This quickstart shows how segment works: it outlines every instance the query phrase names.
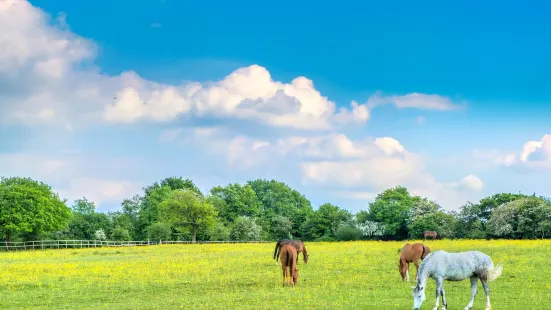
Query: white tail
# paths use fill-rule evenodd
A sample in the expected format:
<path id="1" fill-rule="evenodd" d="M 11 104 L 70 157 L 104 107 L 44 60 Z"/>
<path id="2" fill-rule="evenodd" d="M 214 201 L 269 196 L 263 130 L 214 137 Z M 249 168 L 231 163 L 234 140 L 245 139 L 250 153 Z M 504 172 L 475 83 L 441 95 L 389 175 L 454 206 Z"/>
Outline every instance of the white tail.
<path id="1" fill-rule="evenodd" d="M 493 268 L 486 271 L 486 277 L 489 282 L 493 281 L 500 277 L 502 273 L 502 269 L 503 269 L 501 264 L 499 264 Z"/>

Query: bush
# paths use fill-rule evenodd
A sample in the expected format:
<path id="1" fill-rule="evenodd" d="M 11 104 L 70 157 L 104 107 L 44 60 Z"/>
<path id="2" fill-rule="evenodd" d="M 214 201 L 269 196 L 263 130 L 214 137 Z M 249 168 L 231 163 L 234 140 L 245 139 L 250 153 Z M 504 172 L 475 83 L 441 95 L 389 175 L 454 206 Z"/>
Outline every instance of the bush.
<path id="1" fill-rule="evenodd" d="M 107 238 L 105 233 L 103 229 L 99 229 L 94 232 L 94 238 L 97 240 L 106 240 Z"/>
<path id="2" fill-rule="evenodd" d="M 170 227 L 168 224 L 164 223 L 157 222 L 148 227 L 147 232 L 148 238 L 152 240 L 170 240 L 170 239 L 172 232 Z"/>
<path id="3" fill-rule="evenodd" d="M 318 242 L 333 242 L 337 240 L 327 235 L 325 235 L 323 236 L 318 238 L 313 241 Z"/>
<path id="4" fill-rule="evenodd" d="M 351 226 L 343 226 L 337 231 L 336 235 L 336 239 L 340 241 L 349 241 L 358 240 L 360 239 L 362 235 L 362 230 L 361 232 L 358 228 Z"/>
<path id="5" fill-rule="evenodd" d="M 223 224 L 219 222 L 217 222 L 209 228 L 208 232 L 209 238 L 209 240 L 214 241 L 228 241 L 230 238 L 230 231 L 228 227 L 227 227 Z"/>
<path id="6" fill-rule="evenodd" d="M 116 241 L 130 241 L 131 239 L 131 237 L 129 232 L 127 229 L 119 227 L 116 227 L 111 233 L 111 238 L 109 239 Z"/>
<path id="7" fill-rule="evenodd" d="M 241 241 L 256 241 L 261 239 L 262 227 L 256 223 L 255 219 L 244 216 L 239 216 L 236 220 L 231 234 L 232 240 Z"/>

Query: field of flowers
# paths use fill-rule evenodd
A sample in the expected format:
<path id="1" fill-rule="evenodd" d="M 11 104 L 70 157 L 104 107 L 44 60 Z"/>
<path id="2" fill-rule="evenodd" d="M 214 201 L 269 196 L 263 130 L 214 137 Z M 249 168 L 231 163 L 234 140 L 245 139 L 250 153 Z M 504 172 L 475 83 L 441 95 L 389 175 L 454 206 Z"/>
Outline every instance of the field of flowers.
<path id="1" fill-rule="evenodd" d="M 304 264 L 300 254 L 298 286 L 282 288 L 281 268 L 272 261 L 274 244 L 173 245 L 127 248 L 76 249 L 0 253 L 0 308 L 25 309 L 225 309 L 412 309 L 411 283 L 402 282 L 397 269 L 398 257 L 397 251 L 405 242 L 347 242 L 343 243 L 306 243 L 310 256 L 308 265 Z M 551 288 L 549 261 L 551 257 L 551 241 L 426 241 L 432 250 L 443 249 L 448 251 L 479 250 L 489 254 L 496 264 L 503 263 L 503 276 L 491 284 L 493 309 L 544 309 L 548 307 L 546 297 Z M 470 285 L 467 281 L 445 283 L 449 309 L 463 309 L 470 297 Z M 431 309 L 434 301 L 434 280 L 429 280 L 427 300 L 422 308 Z M 484 294 L 479 283 L 479 290 L 474 309 L 484 309 Z M 415 267 L 411 264 L 409 273 L 413 279 Z"/>

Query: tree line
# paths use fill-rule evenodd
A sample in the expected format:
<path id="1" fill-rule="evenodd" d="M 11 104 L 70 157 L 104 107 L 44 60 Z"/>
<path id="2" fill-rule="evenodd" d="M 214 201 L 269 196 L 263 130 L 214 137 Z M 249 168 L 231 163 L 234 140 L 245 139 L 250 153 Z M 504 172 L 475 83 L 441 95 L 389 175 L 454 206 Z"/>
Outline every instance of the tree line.
<path id="1" fill-rule="evenodd" d="M 324 203 L 315 209 L 305 196 L 280 181 L 259 179 L 242 184 L 232 183 L 225 186 L 215 186 L 207 193 L 202 193 L 190 178 L 170 177 L 143 188 L 143 192 L 123 200 L 118 211 L 103 213 L 96 210 L 95 204 L 84 197 L 75 201 L 71 206 L 46 184 L 30 178 L 16 177 L 1 177 L 0 182 L 0 234 L 5 241 L 56 240 L 185 240 L 236 241 L 294 239 L 313 241 L 323 241 L 372 239 L 381 240 L 398 240 L 422 238 L 424 230 L 435 230 L 444 238 L 498 238 L 521 239 L 548 238 L 551 234 L 551 199 L 526 194 L 500 193 L 484 198 L 476 203 L 467 203 L 454 212 L 446 211 L 436 202 L 423 197 L 413 195 L 402 185 L 382 191 L 362 210 L 355 214 L 331 203 Z"/>

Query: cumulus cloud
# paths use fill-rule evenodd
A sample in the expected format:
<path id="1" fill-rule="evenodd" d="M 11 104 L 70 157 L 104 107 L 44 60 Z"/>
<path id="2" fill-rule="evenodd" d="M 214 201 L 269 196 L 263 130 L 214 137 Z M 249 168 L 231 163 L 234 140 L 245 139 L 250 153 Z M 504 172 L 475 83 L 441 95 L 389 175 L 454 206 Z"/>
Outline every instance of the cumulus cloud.
<path id="1" fill-rule="evenodd" d="M 164 84 L 144 79 L 132 71 L 113 76 L 102 74 L 92 64 L 98 48 L 92 41 L 79 36 L 69 30 L 63 14 L 53 22 L 49 16 L 25 0 L 4 0 L 0 6 L 0 45 L 8 47 L 0 52 L 0 82 L 8 91 L 0 91 L 0 98 L 4 103 L 1 108 L 0 123 L 14 122 L 32 124 L 42 123 L 63 124 L 68 128 L 71 122 L 81 125 L 83 121 L 94 122 L 100 119 L 106 122 L 129 124 L 143 121 L 170 122 L 184 115 L 238 118 L 257 121 L 273 126 L 313 130 L 320 129 L 329 129 L 349 124 L 363 124 L 371 118 L 368 106 L 392 103 L 399 107 L 410 107 L 446 110 L 456 106 L 446 97 L 414 93 L 402 96 L 391 96 L 373 95 L 365 105 L 352 100 L 348 107 L 337 108 L 335 103 L 316 89 L 313 81 L 301 75 L 288 82 L 274 81 L 267 69 L 257 65 L 239 68 L 221 80 L 207 83 L 192 82 L 181 85 Z"/>
<path id="2" fill-rule="evenodd" d="M 25 0 L 2 0 L 0 4 L 0 47 L 0 71 L 0 125 L 58 126 L 67 131 L 78 133 L 82 126 L 99 126 L 108 124 L 169 123 L 186 118 L 223 119 L 246 120 L 288 130 L 284 136 L 272 132 L 264 138 L 255 130 L 230 130 L 220 127 L 198 127 L 192 122 L 170 126 L 157 137 L 159 142 L 195 143 L 193 150 L 202 150 L 201 156 L 224 156 L 227 167 L 236 170 L 254 169 L 280 171 L 284 168 L 301 174 L 306 184 L 335 187 L 335 191 L 357 198 L 368 197 L 373 193 L 397 184 L 408 185 L 430 196 L 463 197 L 463 192 L 479 191 L 483 186 L 481 181 L 470 175 L 456 182 L 446 183 L 436 181 L 426 170 L 423 159 L 411 153 L 398 141 L 390 137 L 352 139 L 338 130 L 350 124 L 364 124 L 370 120 L 372 107 L 390 103 L 399 108 L 450 110 L 460 106 L 447 97 L 414 93 L 398 96 L 375 94 L 365 103 L 351 102 L 345 107 L 340 107 L 317 89 L 313 81 L 301 75 L 289 81 L 275 81 L 268 69 L 256 64 L 236 69 L 218 81 L 169 84 L 148 80 L 131 70 L 114 76 L 105 74 L 93 64 L 98 48 L 95 43 L 72 32 L 63 14 L 54 19 Z M 18 153 L 0 154 L 0 175 L 26 175 L 46 181 L 70 199 L 85 195 L 97 202 L 119 200 L 140 189 L 130 171 L 137 171 L 136 166 L 145 166 L 127 159 L 99 158 L 81 152 L 45 155 L 38 151 L 34 153 Z M 536 145 L 526 158 L 533 159 L 537 152 L 547 154 L 548 147 L 543 143 Z"/>
<path id="3" fill-rule="evenodd" d="M 521 150 L 514 152 L 503 153 L 496 150 L 476 150 L 472 152 L 475 157 L 492 161 L 495 165 L 507 167 L 520 167 L 528 169 L 534 169 L 551 168 L 551 134 L 546 134 L 538 141 L 529 141 L 524 144 Z"/>
<path id="4" fill-rule="evenodd" d="M 218 155 L 226 157 L 227 162 L 232 166 L 244 169 L 267 169 L 274 166 L 299 171 L 304 184 L 311 188 L 324 188 L 340 198 L 371 200 L 380 191 L 399 185 L 406 186 L 413 192 L 436 200 L 447 208 L 456 208 L 466 201 L 479 196 L 484 184 L 478 177 L 468 174 L 454 182 L 439 181 L 434 178 L 427 169 L 423 158 L 408 151 L 399 141 L 391 137 L 369 138 L 355 141 L 343 134 L 334 133 L 325 135 L 309 136 L 294 136 L 282 137 L 272 140 L 262 140 L 238 136 L 228 139 L 228 137 L 209 140 L 215 141 L 212 148 L 218 151 Z"/>

